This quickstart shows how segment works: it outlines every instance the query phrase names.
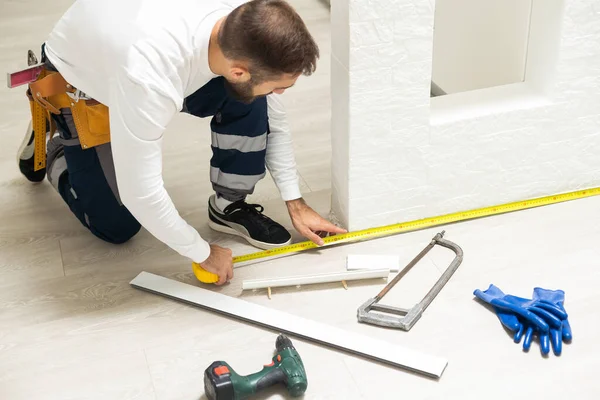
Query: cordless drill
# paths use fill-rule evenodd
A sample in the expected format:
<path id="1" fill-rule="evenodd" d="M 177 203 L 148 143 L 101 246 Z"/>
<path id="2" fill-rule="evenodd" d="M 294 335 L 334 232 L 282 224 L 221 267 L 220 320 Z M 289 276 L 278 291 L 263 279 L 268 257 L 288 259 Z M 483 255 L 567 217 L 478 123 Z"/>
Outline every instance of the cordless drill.
<path id="1" fill-rule="evenodd" d="M 276 340 L 276 353 L 269 365 L 265 365 L 261 371 L 245 376 L 239 376 L 225 361 L 215 361 L 205 370 L 204 379 L 205 393 L 209 400 L 240 400 L 245 399 L 268 387 L 281 383 L 285 384 L 289 394 L 293 397 L 301 396 L 307 388 L 307 377 L 303 363 L 300 356 L 294 347 L 290 339 L 280 334 Z"/>

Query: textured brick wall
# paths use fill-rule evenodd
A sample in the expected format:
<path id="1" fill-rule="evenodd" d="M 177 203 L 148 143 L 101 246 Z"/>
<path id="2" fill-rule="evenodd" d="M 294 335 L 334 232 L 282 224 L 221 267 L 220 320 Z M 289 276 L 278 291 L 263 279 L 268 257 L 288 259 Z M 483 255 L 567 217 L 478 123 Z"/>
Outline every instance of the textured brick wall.
<path id="1" fill-rule="evenodd" d="M 452 122 L 431 125 L 430 88 L 433 42 L 434 2 L 409 0 L 331 0 L 332 40 L 332 209 L 340 221 L 353 230 L 594 186 L 600 186 L 600 0 L 566 0 L 565 4 L 556 70 L 548 88 L 549 104 L 470 118 L 460 118 Z"/>

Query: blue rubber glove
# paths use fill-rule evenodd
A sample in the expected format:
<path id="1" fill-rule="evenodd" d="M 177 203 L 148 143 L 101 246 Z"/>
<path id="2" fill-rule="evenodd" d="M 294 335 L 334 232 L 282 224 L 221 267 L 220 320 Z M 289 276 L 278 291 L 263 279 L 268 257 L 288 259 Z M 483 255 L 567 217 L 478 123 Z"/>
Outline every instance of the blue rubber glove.
<path id="1" fill-rule="evenodd" d="M 499 288 L 492 284 L 485 292 L 478 289 L 474 291 L 474 295 L 488 304 L 492 305 L 501 323 L 508 329 L 514 332 L 514 342 L 519 343 L 524 336 L 523 349 L 529 351 L 533 338 L 533 334 L 537 333 L 540 339 L 540 345 L 543 354 L 548 354 L 550 349 L 550 333 L 560 330 L 567 315 L 563 308 L 549 300 L 545 298 L 533 299 L 531 300 L 511 295 L 504 294 Z M 549 296 L 545 292 L 543 296 Z"/>
<path id="2" fill-rule="evenodd" d="M 564 314 L 564 318 L 561 318 L 561 325 L 558 327 L 550 327 L 550 340 L 554 354 L 556 355 L 560 355 L 562 351 L 562 344 L 563 340 L 568 343 L 572 340 L 572 332 L 566 311 L 564 307 L 565 292 L 561 290 L 551 290 L 535 287 L 532 300 L 539 301 L 539 307 L 545 307 L 546 305 L 550 305 L 550 309 L 555 306 L 559 308 Z"/>
<path id="3" fill-rule="evenodd" d="M 500 312 L 502 317 L 500 320 L 510 330 L 517 331 L 521 328 L 521 324 L 516 316 L 519 316 L 537 329 L 542 332 L 549 332 L 549 324 L 537 313 L 548 313 L 546 310 L 542 309 L 535 313 L 529 310 L 535 306 L 534 302 L 530 300 L 511 295 L 505 295 L 496 285 L 491 284 L 487 290 L 483 291 L 476 289 L 473 294 L 480 299 L 493 306 L 496 312 Z M 559 325 L 560 320 L 554 322 Z M 514 318 L 517 318 L 516 323 Z"/>

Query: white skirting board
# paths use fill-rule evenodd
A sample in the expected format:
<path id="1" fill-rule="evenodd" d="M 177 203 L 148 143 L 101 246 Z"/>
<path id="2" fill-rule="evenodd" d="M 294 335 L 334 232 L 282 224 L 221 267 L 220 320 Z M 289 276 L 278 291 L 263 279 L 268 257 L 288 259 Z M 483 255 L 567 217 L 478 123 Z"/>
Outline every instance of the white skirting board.
<path id="1" fill-rule="evenodd" d="M 387 278 L 390 272 L 389 269 L 378 269 L 376 270 L 357 271 L 349 272 L 345 271 L 339 272 L 319 274 L 262 279 L 246 280 L 242 281 L 242 289 L 246 290 L 253 289 L 257 289 L 300 285 L 321 283 L 338 282 L 345 281 L 366 279 Z"/>
<path id="2" fill-rule="evenodd" d="M 440 378 L 447 365 L 447 360 L 437 357 L 425 354 L 384 341 L 348 331 L 242 300 L 150 273 L 142 272 L 129 283 L 134 287 L 170 298 L 178 300 L 203 308 L 293 336 L 313 341 L 323 345 L 345 351 L 431 377 Z"/>

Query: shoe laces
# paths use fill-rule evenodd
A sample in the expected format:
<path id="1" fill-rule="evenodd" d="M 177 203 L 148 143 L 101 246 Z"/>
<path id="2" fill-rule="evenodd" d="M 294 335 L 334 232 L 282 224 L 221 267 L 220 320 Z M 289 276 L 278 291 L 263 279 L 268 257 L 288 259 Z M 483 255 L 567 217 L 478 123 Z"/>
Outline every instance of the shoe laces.
<path id="1" fill-rule="evenodd" d="M 276 223 L 264 214 L 263 215 L 264 207 L 258 204 L 248 204 L 243 200 L 239 200 L 227 206 L 223 211 L 226 216 L 238 210 L 248 211 L 247 212 L 259 218 L 256 218 L 256 222 L 263 227 L 268 228 L 276 225 Z"/>

